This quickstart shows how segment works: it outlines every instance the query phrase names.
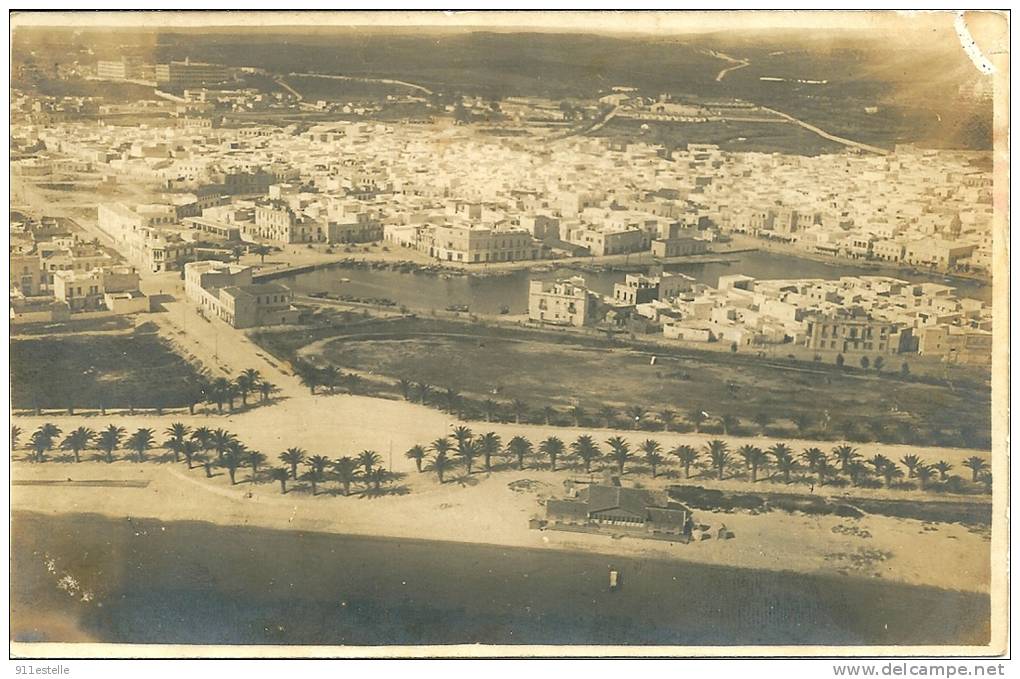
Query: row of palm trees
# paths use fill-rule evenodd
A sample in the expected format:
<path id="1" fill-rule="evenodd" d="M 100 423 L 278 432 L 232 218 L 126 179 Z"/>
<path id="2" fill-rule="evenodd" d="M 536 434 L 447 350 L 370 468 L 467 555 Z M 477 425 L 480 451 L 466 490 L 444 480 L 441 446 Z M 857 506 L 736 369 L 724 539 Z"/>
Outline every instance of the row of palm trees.
<path id="1" fill-rule="evenodd" d="M 719 481 L 743 469 L 746 479 L 756 484 L 762 471 L 768 471 L 770 480 L 780 479 L 787 484 L 793 482 L 795 473 L 816 480 L 821 486 L 843 475 L 856 487 L 869 477 L 882 478 L 886 487 L 893 487 L 896 480 L 904 476 L 903 467 L 908 478 L 916 478 L 923 491 L 935 480 L 947 482 L 953 465 L 943 459 L 931 465 L 913 454 L 904 455 L 898 463 L 878 453 L 866 461 L 856 448 L 847 444 L 838 445 L 828 453 L 817 447 L 806 448 L 798 455 L 786 443 L 777 443 L 767 449 L 748 444 L 731 451 L 728 442 L 718 439 L 709 440 L 701 449 L 683 443 L 667 451 L 655 439 L 645 439 L 633 449 L 626 439 L 619 435 L 606 438 L 604 450 L 590 434 L 581 435 L 568 445 L 558 437 L 551 435 L 535 446 L 525 436 L 515 435 L 504 444 L 500 436 L 493 432 L 476 435 L 467 426 L 458 426 L 451 435 L 438 438 L 429 445 L 414 445 L 404 455 L 414 461 L 418 472 L 434 471 L 442 484 L 447 473 L 461 465 L 469 476 L 479 459 L 485 471 L 492 471 L 494 458 L 504 457 L 519 470 L 524 469 L 527 461 L 537 455 L 546 459 L 551 470 L 556 471 L 559 463 L 583 466 L 585 473 L 591 473 L 593 463 L 601 462 L 623 475 L 631 463 L 640 461 L 647 465 L 653 478 L 657 477 L 661 469 L 675 463 L 683 470 L 684 478 L 691 478 L 691 469 L 701 467 L 704 475 L 714 475 Z M 971 470 L 973 484 L 982 481 L 990 486 L 991 480 L 987 461 L 974 455 L 963 462 L 963 466 Z"/>
<path id="2" fill-rule="evenodd" d="M 357 393 L 362 385 L 362 378 L 354 373 L 344 373 L 334 366 L 330 365 L 319 367 L 305 361 L 295 361 L 294 370 L 302 384 L 310 389 L 310 393 L 314 395 L 316 388 L 321 387 L 327 389 L 332 395 L 338 387 L 344 389 L 349 393 Z"/>
<path id="3" fill-rule="evenodd" d="M 654 410 L 637 404 L 618 409 L 606 404 L 591 412 L 576 404 L 564 411 L 548 405 L 536 410 L 524 399 L 472 401 L 453 388 L 439 388 L 427 382 L 403 378 L 397 381 L 398 390 L 405 400 L 433 406 L 464 419 L 482 418 L 487 422 L 507 421 L 550 425 L 571 424 L 575 427 L 591 425 L 613 428 L 623 424 L 634 430 L 691 431 L 698 434 L 708 429 L 726 436 L 744 433 L 747 424 L 746 419 L 731 413 L 711 414 L 700 406 L 683 413 L 668 407 Z M 914 428 L 905 422 L 895 428 L 878 419 L 863 421 L 853 418 L 831 423 L 828 418 L 815 418 L 803 411 L 782 419 L 762 410 L 749 418 L 760 434 L 770 434 L 786 427 L 773 427 L 781 420 L 788 420 L 802 437 L 810 433 L 827 438 L 840 436 L 847 441 L 877 440 L 887 442 L 909 442 L 917 437 Z M 966 445 L 976 439 L 974 427 L 960 426 L 958 439 Z M 936 431 L 938 443 L 943 444 L 949 437 L 944 432 Z"/>
<path id="4" fill-rule="evenodd" d="M 134 462 L 144 462 L 148 451 L 160 447 L 172 453 L 174 462 L 186 461 L 188 469 L 204 468 L 207 478 L 213 478 L 213 467 L 225 468 L 232 486 L 237 484 L 237 471 L 245 466 L 250 469 L 249 481 L 255 483 L 260 477 L 260 470 L 271 480 L 279 482 L 283 493 L 287 493 L 288 480 L 303 480 L 310 484 L 313 495 L 317 494 L 317 486 L 328 478 L 339 480 L 345 496 L 350 494 L 352 484 L 361 479 L 370 490 L 378 491 L 399 476 L 381 467 L 381 458 L 375 451 L 365 450 L 356 457 L 343 456 L 335 460 L 319 455 L 310 455 L 301 448 L 288 448 L 278 456 L 284 466 L 267 468 L 267 457 L 259 451 L 250 449 L 233 434 L 223 428 L 191 427 L 177 421 L 164 430 L 164 440 L 160 445 L 152 428 L 140 428 L 128 435 L 124 428 L 112 424 L 98 432 L 83 426 L 76 428 L 60 439 L 61 429 L 53 423 L 42 424 L 29 438 L 28 447 L 35 462 L 44 462 L 48 453 L 56 448 L 73 453 L 75 462 L 81 462 L 81 454 L 88 449 L 96 450 L 97 459 L 113 464 L 117 450 L 132 450 Z M 14 425 L 11 431 L 12 449 L 16 449 L 22 430 Z M 299 474 L 299 467 L 308 469 Z"/>

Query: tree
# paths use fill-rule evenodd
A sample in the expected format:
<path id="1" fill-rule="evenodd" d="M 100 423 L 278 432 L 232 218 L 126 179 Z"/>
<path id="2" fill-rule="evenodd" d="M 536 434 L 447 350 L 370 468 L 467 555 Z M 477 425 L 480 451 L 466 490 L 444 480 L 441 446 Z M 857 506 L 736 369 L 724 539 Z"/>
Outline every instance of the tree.
<path id="1" fill-rule="evenodd" d="M 819 485 L 824 485 L 825 479 L 829 476 L 831 476 L 834 470 L 828 458 L 823 455 L 818 461 L 816 465 L 815 470 L 818 476 Z"/>
<path id="2" fill-rule="evenodd" d="M 522 420 L 526 417 L 528 410 L 527 403 L 520 399 L 514 399 L 511 403 L 511 409 L 514 413 L 515 423 L 520 424 Z"/>
<path id="3" fill-rule="evenodd" d="M 694 408 L 688 413 L 687 418 L 689 422 L 693 425 L 696 433 L 700 433 L 700 427 L 708 418 L 707 412 L 700 408 Z"/>
<path id="4" fill-rule="evenodd" d="M 427 383 L 423 382 L 418 382 L 416 385 L 416 392 L 418 395 L 419 403 L 423 405 L 427 402 L 431 389 L 431 385 Z"/>
<path id="5" fill-rule="evenodd" d="M 444 403 L 444 409 L 451 414 L 459 414 L 461 398 L 459 393 L 452 388 L 447 388 L 442 396 Z"/>
<path id="6" fill-rule="evenodd" d="M 194 439 L 187 439 L 182 442 L 179 452 L 184 455 L 187 465 L 189 470 L 193 468 L 193 461 L 197 452 L 199 452 L 199 445 Z"/>
<path id="7" fill-rule="evenodd" d="M 908 478 L 915 478 L 917 469 L 921 464 L 921 460 L 917 455 L 909 454 L 904 456 L 900 459 L 900 463 L 908 470 Z"/>
<path id="8" fill-rule="evenodd" d="M 316 387 L 321 386 L 322 382 L 320 372 L 315 366 L 306 363 L 302 363 L 297 366 L 296 371 L 302 385 L 308 387 L 314 396 Z"/>
<path id="9" fill-rule="evenodd" d="M 275 385 L 263 379 L 261 379 L 258 386 L 261 396 L 261 402 L 267 401 L 273 394 L 278 392 L 279 388 Z"/>
<path id="10" fill-rule="evenodd" d="M 243 446 L 240 442 L 236 442 L 227 449 L 226 449 L 220 459 L 220 465 L 227 469 L 231 485 L 235 485 L 236 481 L 235 477 L 237 469 L 243 464 L 245 452 Z"/>
<path id="11" fill-rule="evenodd" d="M 677 446 L 669 452 L 677 458 L 684 469 L 685 478 L 690 479 L 690 467 L 697 462 L 700 454 L 693 446 L 682 444 Z"/>
<path id="12" fill-rule="evenodd" d="M 860 356 L 859 363 L 862 369 L 867 370 L 870 365 L 870 359 L 866 356 Z"/>
<path id="13" fill-rule="evenodd" d="M 381 467 L 375 467 L 370 474 L 366 476 L 366 482 L 370 482 L 375 491 L 379 491 L 382 483 L 390 482 L 389 481 L 391 477 L 389 471 Z"/>
<path id="14" fill-rule="evenodd" d="M 758 413 L 753 417 L 754 421 L 759 427 L 763 433 L 765 433 L 769 424 L 771 423 L 772 419 L 771 415 L 763 411 Z"/>
<path id="15" fill-rule="evenodd" d="M 724 414 L 719 419 L 724 435 L 729 435 L 735 431 L 739 425 L 739 418 L 731 414 Z"/>
<path id="16" fill-rule="evenodd" d="M 791 482 L 791 474 L 798 466 L 792 450 L 789 446 L 784 443 L 777 443 L 772 446 L 767 451 L 775 460 L 777 470 L 782 473 L 786 484 Z"/>
<path id="17" fill-rule="evenodd" d="M 186 425 L 179 422 L 175 422 L 168 427 L 164 433 L 168 438 L 164 445 L 164 447 L 173 452 L 175 462 L 179 462 L 179 456 L 183 444 L 191 429 Z"/>
<path id="18" fill-rule="evenodd" d="M 585 468 L 585 473 L 590 473 L 590 468 L 591 462 L 599 458 L 601 453 L 597 444 L 590 435 L 580 435 L 571 445 L 571 451 L 584 462 Z"/>
<path id="19" fill-rule="evenodd" d="M 268 471 L 269 478 L 274 481 L 278 481 L 281 486 L 281 494 L 286 494 L 287 492 L 286 482 L 290 475 L 290 473 L 288 469 L 284 467 L 275 467 Z"/>
<path id="20" fill-rule="evenodd" d="M 706 450 L 712 463 L 712 467 L 717 470 L 717 478 L 721 481 L 724 477 L 725 468 L 730 460 L 730 456 L 728 446 L 724 441 L 717 439 L 712 439 L 706 445 Z"/>
<path id="21" fill-rule="evenodd" d="M 265 260 L 265 256 L 271 252 L 270 248 L 264 244 L 257 244 L 251 248 L 251 252 L 256 255 L 260 257 L 260 263 L 264 264 Z"/>
<path id="22" fill-rule="evenodd" d="M 477 441 L 467 440 L 458 446 L 457 455 L 465 466 L 467 475 L 470 476 L 474 460 L 478 457 L 479 451 L 479 447 Z"/>
<path id="23" fill-rule="evenodd" d="M 830 468 L 826 454 L 820 448 L 814 447 L 810 447 L 803 451 L 801 457 L 806 464 L 809 472 L 818 474 L 820 484 L 824 484 L 824 476 Z"/>
<path id="24" fill-rule="evenodd" d="M 491 471 L 491 460 L 493 455 L 497 455 L 501 448 L 501 440 L 498 434 L 494 432 L 487 432 L 478 439 L 479 446 L 479 450 L 483 457 L 485 468 L 487 472 Z"/>
<path id="25" fill-rule="evenodd" d="M 988 469 L 988 465 L 983 458 L 977 456 L 973 456 L 963 461 L 962 465 L 972 471 L 972 482 L 978 482 L 980 474 Z"/>
<path id="26" fill-rule="evenodd" d="M 335 366 L 329 365 L 319 370 L 319 376 L 322 386 L 328 388 L 330 394 L 334 394 L 336 388 L 339 384 L 341 380 L 341 371 Z"/>
<path id="27" fill-rule="evenodd" d="M 416 468 L 418 473 L 422 473 L 422 464 L 423 460 L 426 456 L 426 449 L 421 445 L 414 445 L 405 453 L 405 457 L 415 461 Z"/>
<path id="28" fill-rule="evenodd" d="M 900 371 L 902 377 L 906 377 L 910 375 L 910 368 L 908 363 L 905 361 L 901 364 Z"/>
<path id="29" fill-rule="evenodd" d="M 358 464 L 362 467 L 366 476 L 370 475 L 373 468 L 381 463 L 381 458 L 375 451 L 369 450 L 364 450 L 359 455 L 357 459 Z"/>
<path id="30" fill-rule="evenodd" d="M 18 444 L 20 435 L 23 433 L 21 428 L 16 425 L 12 425 L 11 430 L 10 443 L 12 451 L 17 449 Z"/>
<path id="31" fill-rule="evenodd" d="M 322 455 L 317 454 L 307 458 L 306 463 L 309 467 L 309 471 L 307 477 L 311 483 L 313 496 L 317 495 L 317 484 L 322 481 L 326 467 L 332 464 L 330 459 Z"/>
<path id="32" fill-rule="evenodd" d="M 454 464 L 445 452 L 437 452 L 433 459 L 429 464 L 428 468 L 436 473 L 440 484 L 444 483 L 444 474 L 453 468 Z"/>
<path id="33" fill-rule="evenodd" d="M 297 470 L 298 466 L 304 462 L 307 452 L 300 448 L 293 447 L 287 449 L 279 455 L 279 459 L 290 467 L 291 475 L 294 480 L 298 479 Z"/>
<path id="34" fill-rule="evenodd" d="M 352 482 L 356 479 L 357 475 L 358 461 L 348 456 L 343 456 L 334 461 L 332 467 L 337 479 L 341 484 L 343 489 L 343 495 L 348 496 Z"/>
<path id="35" fill-rule="evenodd" d="M 202 426 L 195 429 L 191 435 L 192 440 L 196 443 L 201 451 L 205 451 L 210 450 L 212 438 L 212 432 L 208 427 Z"/>
<path id="36" fill-rule="evenodd" d="M 916 468 L 915 473 L 918 479 L 921 490 L 926 490 L 929 482 L 934 478 L 936 471 L 932 466 L 925 464 L 921 464 Z"/>
<path id="37" fill-rule="evenodd" d="M 527 438 L 518 435 L 513 437 L 507 444 L 507 453 L 517 459 L 517 468 L 523 471 L 525 457 L 531 454 L 532 450 L 532 444 Z"/>
<path id="38" fill-rule="evenodd" d="M 543 406 L 542 413 L 543 421 L 546 426 L 552 425 L 557 413 L 556 409 L 551 406 Z"/>
<path id="39" fill-rule="evenodd" d="M 585 416 L 585 412 L 584 408 L 579 405 L 575 405 L 571 408 L 570 413 L 575 427 L 580 427 Z"/>
<path id="40" fill-rule="evenodd" d="M 146 451 L 152 446 L 154 439 L 154 433 L 152 429 L 146 428 L 139 428 L 129 437 L 126 443 L 127 448 L 135 452 L 139 463 L 144 461 Z"/>
<path id="41" fill-rule="evenodd" d="M 757 482 L 757 474 L 758 470 L 766 461 L 766 457 L 764 451 L 752 445 L 744 445 L 739 448 L 737 452 L 743 460 L 746 468 L 749 472 L 751 483 Z"/>
<path id="42" fill-rule="evenodd" d="M 41 428 L 31 434 L 29 442 L 29 447 L 33 451 L 35 462 L 41 462 L 44 460 L 46 452 L 52 448 L 53 444 L 53 439 Z"/>
<path id="43" fill-rule="evenodd" d="M 563 453 L 565 449 L 565 445 L 563 441 L 557 437 L 553 436 L 547 438 L 539 444 L 539 451 L 550 459 L 550 467 L 551 471 L 556 471 L 556 461 Z"/>
<path id="44" fill-rule="evenodd" d="M 224 376 L 214 379 L 210 386 L 210 397 L 216 405 L 218 413 L 222 413 L 222 406 L 227 401 L 230 396 L 231 390 L 231 383 Z"/>
<path id="45" fill-rule="evenodd" d="M 798 432 L 802 435 L 806 433 L 811 426 L 813 421 L 810 415 L 804 412 L 797 413 L 791 418 L 797 428 Z"/>
<path id="46" fill-rule="evenodd" d="M 125 431 L 124 428 L 111 424 L 99 434 L 98 443 L 97 447 L 105 453 L 105 458 L 107 463 L 113 463 L 113 452 L 118 448 L 121 438 Z"/>
<path id="47" fill-rule="evenodd" d="M 606 428 L 611 428 L 612 426 L 615 415 L 614 409 L 608 405 L 603 405 L 599 410 L 598 417 L 603 421 Z"/>
<path id="48" fill-rule="evenodd" d="M 400 378 L 398 381 L 398 387 L 405 401 L 410 401 L 413 387 L 413 383 L 408 379 L 404 378 Z"/>
<path id="49" fill-rule="evenodd" d="M 632 424 L 632 428 L 636 430 L 640 427 L 641 421 L 647 412 L 644 407 L 637 405 L 627 407 L 626 412 L 627 416 Z"/>
<path id="50" fill-rule="evenodd" d="M 872 467 L 875 473 L 883 477 L 885 486 L 887 488 L 891 487 L 892 479 L 898 476 L 902 476 L 902 472 L 893 461 L 881 454 L 876 454 L 867 461 Z"/>
<path id="51" fill-rule="evenodd" d="M 486 422 L 492 422 L 498 414 L 499 406 L 493 399 L 486 399 L 483 404 L 483 409 L 486 418 Z"/>
<path id="52" fill-rule="evenodd" d="M 842 353 L 838 353 L 835 359 L 835 363 L 838 368 L 843 368 L 845 363 L 845 359 Z"/>
<path id="53" fill-rule="evenodd" d="M 431 445 L 432 450 L 438 455 L 448 455 L 449 451 L 454 447 L 448 437 L 444 436 L 436 439 Z"/>
<path id="54" fill-rule="evenodd" d="M 644 461 L 651 467 L 652 475 L 653 479 L 657 477 L 657 468 L 664 462 L 664 458 L 661 452 L 661 447 L 659 443 L 652 439 L 647 439 L 640 444 L 639 449 L 642 452 Z"/>
<path id="55" fill-rule="evenodd" d="M 458 447 L 461 447 L 472 439 L 473 433 L 470 428 L 462 425 L 457 427 L 453 430 L 452 434 L 457 443 Z"/>
<path id="56" fill-rule="evenodd" d="M 877 373 L 881 370 L 884 365 L 884 358 L 881 356 L 877 356 L 873 362 L 873 366 Z"/>
<path id="57" fill-rule="evenodd" d="M 81 426 L 68 434 L 61 444 L 62 449 L 72 451 L 76 463 L 80 463 L 80 452 L 87 448 L 95 434 L 91 429 Z"/>
<path id="58" fill-rule="evenodd" d="M 948 480 L 948 474 L 953 468 L 952 464 L 944 460 L 939 460 L 933 467 L 939 474 L 940 480 L 944 481 Z"/>
<path id="59" fill-rule="evenodd" d="M 221 428 L 218 428 L 212 432 L 210 442 L 212 448 L 216 450 L 217 454 L 217 459 L 221 460 L 225 452 L 236 440 L 235 436 L 231 433 Z"/>
<path id="60" fill-rule="evenodd" d="M 606 440 L 606 444 L 610 447 L 610 451 L 607 456 L 617 465 L 618 472 L 623 476 L 626 463 L 632 459 L 628 442 L 620 436 L 613 436 Z"/>
<path id="61" fill-rule="evenodd" d="M 676 412 L 669 408 L 663 408 L 658 412 L 658 417 L 663 426 L 663 430 L 667 432 L 671 430 L 676 418 Z"/>
<path id="62" fill-rule="evenodd" d="M 858 460 L 860 456 L 856 448 L 845 444 L 833 448 L 832 453 L 835 458 L 840 464 L 840 468 L 843 473 L 847 473 L 847 469 L 850 464 Z"/>
<path id="63" fill-rule="evenodd" d="M 845 471 L 850 478 L 853 486 L 858 486 L 861 478 L 863 476 L 867 473 L 867 466 L 857 458 L 848 464 Z"/>
<path id="64" fill-rule="evenodd" d="M 259 466 L 266 461 L 266 456 L 262 453 L 256 450 L 248 450 L 246 454 L 246 461 L 252 470 L 252 474 L 251 481 L 254 482 L 257 476 Z"/>
<path id="65" fill-rule="evenodd" d="M 235 380 L 235 384 L 242 398 L 243 405 L 247 406 L 247 398 L 249 393 L 257 389 L 261 378 L 259 371 L 253 368 L 247 368 Z"/>

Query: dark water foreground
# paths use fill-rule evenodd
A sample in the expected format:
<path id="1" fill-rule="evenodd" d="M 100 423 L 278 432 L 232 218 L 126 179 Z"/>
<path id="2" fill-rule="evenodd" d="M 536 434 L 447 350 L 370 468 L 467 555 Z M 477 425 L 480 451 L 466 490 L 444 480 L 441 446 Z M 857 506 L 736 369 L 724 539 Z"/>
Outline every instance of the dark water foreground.
<path id="1" fill-rule="evenodd" d="M 865 580 L 538 550 L 369 538 L 149 520 L 110 519 L 92 515 L 47 516 L 15 512 L 12 527 L 12 637 L 17 641 L 65 640 L 68 628 L 99 641 L 151 643 L 368 645 L 477 643 L 502 644 L 794 645 L 799 644 L 985 644 L 989 634 L 989 596 Z M 608 564 L 620 569 L 623 585 L 618 592 L 608 592 Z"/>

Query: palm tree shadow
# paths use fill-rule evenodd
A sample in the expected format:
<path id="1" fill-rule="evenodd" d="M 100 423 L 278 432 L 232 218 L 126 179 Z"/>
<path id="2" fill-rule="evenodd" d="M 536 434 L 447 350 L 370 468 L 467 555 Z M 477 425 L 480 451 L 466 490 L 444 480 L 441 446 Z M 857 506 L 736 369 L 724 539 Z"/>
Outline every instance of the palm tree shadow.
<path id="1" fill-rule="evenodd" d="M 463 474 L 463 475 L 450 479 L 450 481 L 454 483 L 458 483 L 462 487 L 466 487 L 478 485 L 479 481 L 474 475 Z"/>
<path id="2" fill-rule="evenodd" d="M 368 488 L 357 496 L 361 499 L 375 499 L 392 495 L 401 496 L 410 494 L 411 490 L 407 485 L 401 484 L 400 485 L 376 488 Z"/>

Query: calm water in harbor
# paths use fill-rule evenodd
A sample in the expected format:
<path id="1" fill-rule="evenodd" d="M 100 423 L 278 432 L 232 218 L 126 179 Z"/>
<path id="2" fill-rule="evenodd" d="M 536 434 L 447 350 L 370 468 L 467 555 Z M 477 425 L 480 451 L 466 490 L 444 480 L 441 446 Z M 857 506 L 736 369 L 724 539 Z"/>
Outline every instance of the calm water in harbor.
<path id="1" fill-rule="evenodd" d="M 527 313 L 528 280 L 557 278 L 581 274 L 592 289 L 602 294 L 612 294 L 614 284 L 623 281 L 626 273 L 617 271 L 585 272 L 564 268 L 549 272 L 516 271 L 496 276 L 441 276 L 382 270 L 344 268 L 337 267 L 299 274 L 280 280 L 300 293 L 326 292 L 363 298 L 386 298 L 415 309 L 442 309 L 449 305 L 468 305 L 473 312 L 489 314 L 498 313 L 503 305 L 508 306 L 511 314 Z M 707 285 L 716 286 L 720 276 L 740 273 L 762 279 L 789 278 L 820 278 L 833 279 L 846 275 L 875 275 L 881 273 L 873 269 L 828 263 L 779 254 L 754 251 L 718 257 L 737 261 L 670 265 L 669 270 L 684 273 Z M 977 282 L 955 280 L 949 281 L 943 277 L 920 274 L 883 273 L 916 282 L 932 281 L 956 286 L 960 295 L 991 301 L 991 287 Z"/>
<path id="2" fill-rule="evenodd" d="M 988 643 L 989 597 L 838 576 L 803 575 L 664 561 L 433 542 L 363 538 L 179 522 L 103 518 L 93 515 L 48 516 L 15 512 L 12 527 L 12 639 L 64 641 L 58 629 L 76 629 L 81 638 L 112 642 L 158 643 L 370 645 L 476 643 L 501 644 L 644 644 L 648 645 L 823 644 L 961 644 Z M 621 571 L 623 587 L 614 593 L 607 590 L 609 564 Z"/>

